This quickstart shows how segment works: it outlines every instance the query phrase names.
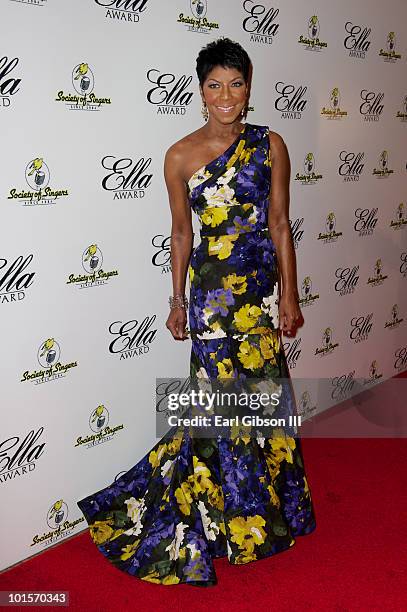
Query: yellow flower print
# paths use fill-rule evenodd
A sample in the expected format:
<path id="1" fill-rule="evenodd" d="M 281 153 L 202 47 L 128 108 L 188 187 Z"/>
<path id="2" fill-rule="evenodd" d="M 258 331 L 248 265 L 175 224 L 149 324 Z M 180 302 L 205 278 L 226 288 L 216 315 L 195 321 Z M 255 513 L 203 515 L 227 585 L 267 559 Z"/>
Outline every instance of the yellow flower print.
<path id="1" fill-rule="evenodd" d="M 250 159 L 251 155 L 255 152 L 256 148 L 254 147 L 245 150 L 245 146 L 246 142 L 243 138 L 239 143 L 234 154 L 231 156 L 226 165 L 228 169 L 234 165 L 238 161 L 242 161 L 243 164 L 247 164 Z"/>
<path id="2" fill-rule="evenodd" d="M 193 499 L 191 488 L 189 482 L 183 482 L 180 487 L 175 490 L 175 496 L 181 512 L 185 515 L 190 515 L 190 510 Z"/>
<path id="3" fill-rule="evenodd" d="M 204 170 L 204 168 L 201 168 L 195 172 L 190 178 L 188 182 L 189 189 L 192 191 L 193 190 L 200 184 L 210 178 L 212 175 L 208 170 Z"/>
<path id="4" fill-rule="evenodd" d="M 232 167 L 239 158 L 242 153 L 244 154 L 245 149 L 244 148 L 246 143 L 245 139 L 241 139 L 239 143 L 234 154 L 231 156 L 226 165 L 226 169 Z"/>
<path id="5" fill-rule="evenodd" d="M 265 519 L 259 515 L 245 518 L 239 516 L 232 519 L 228 523 L 230 531 L 232 535 L 231 540 L 237 544 L 239 548 L 249 553 L 253 553 L 255 545 L 259 545 L 265 542 L 266 533 L 263 528 L 266 523 Z"/>
<path id="6" fill-rule="evenodd" d="M 225 510 L 224 509 L 224 500 L 222 487 L 218 485 L 213 485 L 212 489 L 208 491 L 208 500 L 210 505 L 216 508 L 221 511 Z M 224 523 L 219 524 L 219 529 L 225 534 L 225 530 Z M 222 528 L 223 525 L 223 530 Z"/>
<path id="7" fill-rule="evenodd" d="M 224 358 L 224 359 L 216 364 L 218 369 L 218 378 L 232 378 L 233 376 L 233 366 L 232 362 L 230 358 Z"/>
<path id="8" fill-rule="evenodd" d="M 240 295 L 245 293 L 247 288 L 247 276 L 239 276 L 234 273 L 227 276 L 228 277 L 223 277 L 222 280 L 223 288 L 226 290 L 230 288 L 233 294 L 237 294 Z"/>
<path id="9" fill-rule="evenodd" d="M 233 439 L 236 445 L 241 441 L 246 445 L 250 442 L 251 439 L 249 434 L 251 429 L 251 426 L 235 425 L 231 425 L 230 437 L 232 441 Z"/>
<path id="10" fill-rule="evenodd" d="M 276 354 L 278 354 L 280 341 L 278 335 L 278 331 L 274 334 L 265 334 L 260 337 L 260 350 L 262 355 L 265 360 L 270 360 L 272 364 L 276 364 Z"/>
<path id="11" fill-rule="evenodd" d="M 261 355 L 259 350 L 254 346 L 253 346 L 246 340 L 241 342 L 239 347 L 238 358 L 245 368 L 253 370 L 263 366 L 264 360 Z"/>
<path id="12" fill-rule="evenodd" d="M 271 454 L 265 449 L 265 454 L 267 466 L 271 477 L 273 481 L 274 481 L 280 472 L 280 464 L 276 461 L 275 456 Z"/>
<path id="13" fill-rule="evenodd" d="M 241 154 L 240 159 L 241 160 L 243 161 L 243 164 L 247 164 L 250 160 L 251 155 L 255 152 L 256 148 L 254 147 L 246 150 L 244 156 L 243 153 Z"/>
<path id="14" fill-rule="evenodd" d="M 150 582 L 157 584 L 160 584 L 161 582 L 159 578 L 159 574 L 158 570 L 154 570 L 145 576 L 141 577 L 142 580 Z"/>
<path id="15" fill-rule="evenodd" d="M 277 461 L 280 463 L 284 460 L 290 463 L 293 463 L 293 455 L 292 451 L 296 448 L 296 443 L 294 438 L 284 435 L 284 433 L 281 429 L 281 435 L 276 435 L 269 439 L 269 443 L 272 452 Z"/>
<path id="16" fill-rule="evenodd" d="M 120 557 L 121 560 L 125 561 L 127 560 L 134 555 L 137 548 L 140 540 L 137 540 L 131 544 L 128 545 L 121 549 L 123 553 Z"/>
<path id="17" fill-rule="evenodd" d="M 250 553 L 247 551 L 245 551 L 241 553 L 236 557 L 235 562 L 237 564 L 244 564 L 257 560 L 257 557 L 255 553 Z"/>
<path id="18" fill-rule="evenodd" d="M 126 531 L 122 528 L 115 530 L 112 536 L 109 540 L 110 541 L 112 541 L 117 538 L 121 536 L 123 532 L 124 534 L 125 532 Z"/>
<path id="19" fill-rule="evenodd" d="M 113 519 L 109 519 L 105 521 L 95 521 L 90 527 L 90 534 L 93 541 L 96 545 L 102 544 L 111 539 L 114 530 L 111 526 L 113 523 Z"/>
<path id="20" fill-rule="evenodd" d="M 217 237 L 215 236 L 209 236 L 208 254 L 211 256 L 217 256 L 219 260 L 225 259 L 229 257 L 231 253 L 233 246 L 233 242 L 238 239 L 238 234 L 232 235 L 225 235 Z"/>
<path id="21" fill-rule="evenodd" d="M 235 218 L 233 222 L 237 233 L 240 234 L 245 233 L 251 231 L 250 227 L 251 228 L 255 225 L 256 221 L 257 215 L 256 213 L 252 213 L 250 217 L 245 220 L 246 222 L 241 223 L 236 219 Z M 248 223 L 249 225 L 246 224 Z"/>
<path id="22" fill-rule="evenodd" d="M 166 452 L 167 446 L 168 445 L 164 444 L 159 446 L 157 451 L 151 451 L 149 455 L 149 461 L 153 468 L 155 468 L 159 466 L 161 462 L 161 460 L 165 452 Z"/>
<path id="23" fill-rule="evenodd" d="M 278 508 L 280 508 L 281 502 L 280 504 L 280 500 L 273 486 L 272 485 L 268 485 L 267 489 L 268 489 L 270 496 L 271 502 Z"/>
<path id="24" fill-rule="evenodd" d="M 260 308 L 254 305 L 247 304 L 240 308 L 234 315 L 234 323 L 237 330 L 241 332 L 246 332 L 255 326 L 259 317 L 261 316 L 262 312 Z"/>
<path id="25" fill-rule="evenodd" d="M 209 325 L 209 326 L 214 333 L 214 337 L 216 337 L 216 333 L 220 331 L 222 331 L 222 329 L 221 325 L 219 321 L 214 321 L 214 322 Z"/>
<path id="26" fill-rule="evenodd" d="M 272 165 L 271 150 L 269 150 L 269 153 L 267 157 L 264 161 L 264 165 L 270 167 L 271 169 Z"/>
<path id="27" fill-rule="evenodd" d="M 169 455 L 173 455 L 179 452 L 181 446 L 182 440 L 182 434 L 181 434 L 177 436 L 174 436 L 167 446 L 167 451 Z"/>
<path id="28" fill-rule="evenodd" d="M 189 279 L 192 284 L 193 281 L 195 272 L 191 265 L 189 265 L 188 269 L 189 275 Z"/>
<path id="29" fill-rule="evenodd" d="M 162 579 L 160 579 L 158 570 L 154 570 L 145 576 L 140 578 L 143 580 L 151 583 L 167 585 L 176 584 L 180 583 L 180 579 L 176 576 L 174 574 L 166 576 Z"/>
<path id="30" fill-rule="evenodd" d="M 207 306 L 205 307 L 205 311 L 208 316 L 208 320 L 220 307 L 222 309 L 223 313 L 227 313 L 229 309 L 227 301 L 227 294 L 222 294 L 215 297 L 211 297 L 210 294 L 207 298 Z"/>
<path id="31" fill-rule="evenodd" d="M 193 457 L 194 474 L 188 477 L 188 481 L 192 487 L 193 493 L 196 496 L 203 492 L 207 490 L 213 490 L 214 486 L 212 482 L 209 477 L 211 474 L 210 470 L 207 467 L 204 462 L 200 462 L 194 454 Z"/>
<path id="32" fill-rule="evenodd" d="M 213 228 L 218 226 L 225 220 L 227 219 L 228 215 L 228 206 L 218 206 L 216 207 L 207 207 L 201 216 L 202 221 L 205 225 L 209 225 Z"/>
<path id="33" fill-rule="evenodd" d="M 178 577 L 174 574 L 164 577 L 163 580 L 162 579 L 161 584 L 166 585 L 177 584 L 180 582 L 180 578 Z"/>

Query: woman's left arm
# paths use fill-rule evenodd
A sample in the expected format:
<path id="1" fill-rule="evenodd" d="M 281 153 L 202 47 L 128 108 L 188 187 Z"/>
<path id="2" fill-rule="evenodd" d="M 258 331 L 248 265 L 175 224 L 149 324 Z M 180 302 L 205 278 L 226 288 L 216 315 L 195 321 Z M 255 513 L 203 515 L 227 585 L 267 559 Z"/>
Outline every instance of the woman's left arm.
<path id="1" fill-rule="evenodd" d="M 271 237 L 275 246 L 281 275 L 282 289 L 279 302 L 280 329 L 290 334 L 302 317 L 298 302 L 299 297 L 297 285 L 296 260 L 294 247 L 289 220 L 289 204 L 290 162 L 287 148 L 284 141 L 280 135 L 270 130 L 269 135 L 270 142 L 271 176 L 272 183 L 268 216 L 268 225 Z"/>

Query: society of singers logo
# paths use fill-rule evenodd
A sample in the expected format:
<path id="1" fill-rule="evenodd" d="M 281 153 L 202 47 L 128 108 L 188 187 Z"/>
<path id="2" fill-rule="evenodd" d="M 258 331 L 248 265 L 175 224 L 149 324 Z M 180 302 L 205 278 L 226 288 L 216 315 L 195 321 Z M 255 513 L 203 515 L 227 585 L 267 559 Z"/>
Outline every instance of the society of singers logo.
<path id="1" fill-rule="evenodd" d="M 367 284 L 371 286 L 378 286 L 383 284 L 388 277 L 388 275 L 382 274 L 383 264 L 381 258 L 378 258 L 375 263 L 373 268 L 374 270 L 373 276 L 368 276 Z"/>
<path id="2" fill-rule="evenodd" d="M 303 185 L 314 185 L 323 178 L 323 175 L 319 173 L 316 167 L 316 163 L 314 154 L 312 152 L 308 152 L 305 157 L 303 163 L 303 167 L 302 172 L 296 172 L 295 180 L 300 182 Z"/>
<path id="3" fill-rule="evenodd" d="M 61 348 L 59 342 L 53 337 L 45 340 L 41 343 L 37 351 L 37 358 L 40 368 L 35 370 L 26 370 L 21 377 L 20 382 L 32 381 L 36 385 L 45 383 L 65 377 L 70 370 L 78 365 L 77 361 L 72 362 L 62 363 L 60 359 L 61 355 Z"/>
<path id="4" fill-rule="evenodd" d="M 383 150 L 379 157 L 378 167 L 373 169 L 372 174 L 378 178 L 387 178 L 394 173 L 393 169 L 389 168 L 389 155 L 387 150 Z"/>
<path id="5" fill-rule="evenodd" d="M 88 421 L 89 430 L 91 431 L 85 434 L 77 437 L 75 445 L 76 448 L 83 447 L 89 449 L 109 441 L 120 431 L 124 429 L 124 425 L 122 424 L 112 426 L 110 423 L 110 412 L 104 404 L 100 404 L 94 409 L 90 413 Z"/>
<path id="6" fill-rule="evenodd" d="M 328 46 L 327 43 L 322 41 L 319 36 L 320 34 L 320 25 L 319 20 L 317 15 L 313 15 L 308 21 L 307 28 L 307 35 L 300 35 L 298 42 L 303 45 L 306 50 L 321 52 L 320 51 Z"/>
<path id="7" fill-rule="evenodd" d="M 64 90 L 58 90 L 55 101 L 64 103 L 66 108 L 70 110 L 91 111 L 100 111 L 103 106 L 111 104 L 111 97 L 100 97 L 94 93 L 95 83 L 95 79 L 93 70 L 87 62 L 83 62 L 74 66 L 71 75 L 71 82 L 75 93 L 71 92 L 64 93 Z"/>
<path id="8" fill-rule="evenodd" d="M 313 293 L 313 285 L 312 280 L 310 276 L 306 276 L 303 280 L 301 284 L 301 297 L 299 300 L 299 304 L 301 308 L 312 305 L 321 297 L 318 293 Z"/>
<path id="9" fill-rule="evenodd" d="M 81 289 L 86 288 L 90 288 L 107 284 L 110 279 L 118 275 L 118 270 L 103 270 L 103 256 L 102 252 L 97 244 L 90 244 L 84 251 L 82 255 L 82 266 L 85 273 L 77 274 L 70 274 L 65 284 L 73 284 Z"/>
<path id="10" fill-rule="evenodd" d="M 343 235 L 343 231 L 337 232 L 336 229 L 336 217 L 334 212 L 329 212 L 326 218 L 325 224 L 326 228 L 326 232 L 320 232 L 317 239 L 322 240 L 324 244 L 332 243 L 337 241 L 339 237 Z"/>
<path id="11" fill-rule="evenodd" d="M 321 116 L 330 119 L 339 120 L 345 118 L 349 113 L 341 107 L 341 95 L 340 91 L 338 87 L 334 87 L 330 92 L 329 101 L 329 106 L 324 106 L 321 111 Z"/>
<path id="12" fill-rule="evenodd" d="M 207 15 L 208 11 L 208 0 L 188 0 L 190 1 L 184 0 L 185 3 L 188 4 L 189 14 L 180 13 L 178 17 L 177 22 L 185 26 L 188 31 L 203 34 L 210 34 L 214 30 L 219 29 L 219 23 L 211 20 Z"/>
<path id="13" fill-rule="evenodd" d="M 78 524 L 86 522 L 84 516 L 74 520 L 68 520 L 69 511 L 67 503 L 62 498 L 53 502 L 46 515 L 46 527 L 44 533 L 40 534 L 35 534 L 32 539 L 30 546 L 40 545 L 43 548 L 50 546 L 73 534 L 74 529 Z"/>
<path id="14" fill-rule="evenodd" d="M 315 349 L 315 355 L 322 357 L 332 353 L 339 345 L 339 343 L 333 340 L 333 330 L 331 327 L 327 327 L 323 332 L 322 337 L 322 342 L 321 346 Z"/>
<path id="15" fill-rule="evenodd" d="M 386 49 L 381 48 L 379 52 L 379 56 L 383 57 L 385 62 L 394 63 L 397 59 L 401 59 L 401 54 L 396 52 L 396 35 L 394 31 L 388 33 L 386 44 Z"/>
<path id="16" fill-rule="evenodd" d="M 51 176 L 49 167 L 43 157 L 36 157 L 27 163 L 25 169 L 25 180 L 28 187 L 22 188 L 11 188 L 7 197 L 8 200 L 12 200 L 25 206 L 46 205 L 56 204 L 59 199 L 69 195 L 67 188 L 58 188 L 50 185 L 51 181 Z"/>

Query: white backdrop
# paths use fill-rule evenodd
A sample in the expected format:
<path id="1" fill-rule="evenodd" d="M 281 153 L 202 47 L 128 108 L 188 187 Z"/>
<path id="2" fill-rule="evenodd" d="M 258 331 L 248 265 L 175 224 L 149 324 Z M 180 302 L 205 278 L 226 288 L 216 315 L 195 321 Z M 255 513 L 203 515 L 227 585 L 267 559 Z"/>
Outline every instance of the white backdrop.
<path id="1" fill-rule="evenodd" d="M 407 368 L 406 298 L 407 252 L 406 237 L 407 7 L 402 1 L 314 1 L 311 8 L 302 1 L 182 0 L 1 0 L 0 99 L 1 160 L 0 183 L 0 306 L 2 405 L 0 444 L 1 569 L 41 551 L 86 527 L 75 501 L 111 483 L 117 474 L 130 469 L 155 442 L 155 377 L 188 377 L 190 342 L 175 342 L 165 327 L 172 284 L 169 263 L 170 213 L 162 170 L 165 151 L 175 141 L 202 125 L 195 59 L 201 46 L 223 34 L 242 43 L 255 64 L 248 122 L 269 126 L 283 136 L 289 148 L 292 166 L 290 218 L 296 247 L 299 283 L 305 324 L 293 339 L 285 339 L 285 351 L 293 378 L 309 379 L 298 400 L 305 417 L 336 403 L 339 395 L 313 396 L 313 379 L 326 378 L 332 387 L 357 378 L 373 384 Z"/>

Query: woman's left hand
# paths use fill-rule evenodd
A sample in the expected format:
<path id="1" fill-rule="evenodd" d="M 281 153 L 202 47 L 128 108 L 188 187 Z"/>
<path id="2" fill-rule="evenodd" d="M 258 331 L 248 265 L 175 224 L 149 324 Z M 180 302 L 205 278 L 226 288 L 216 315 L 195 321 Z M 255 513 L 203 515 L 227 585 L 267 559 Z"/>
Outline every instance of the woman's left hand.
<path id="1" fill-rule="evenodd" d="M 279 301 L 279 328 L 288 335 L 294 335 L 298 325 L 303 322 L 302 314 L 298 304 L 298 295 L 291 293 L 288 294 L 283 292 Z"/>

